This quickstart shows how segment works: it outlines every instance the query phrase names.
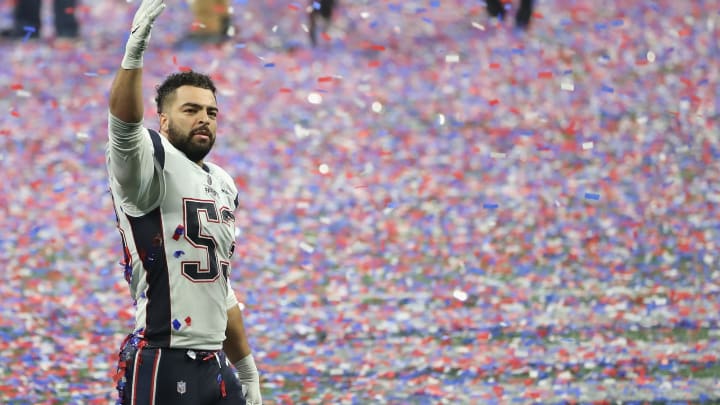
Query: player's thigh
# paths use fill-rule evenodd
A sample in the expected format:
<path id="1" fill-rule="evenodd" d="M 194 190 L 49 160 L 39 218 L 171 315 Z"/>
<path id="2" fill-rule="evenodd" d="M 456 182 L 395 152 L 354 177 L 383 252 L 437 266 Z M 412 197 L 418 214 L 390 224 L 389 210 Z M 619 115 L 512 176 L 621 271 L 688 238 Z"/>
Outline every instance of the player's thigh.
<path id="1" fill-rule="evenodd" d="M 121 393 L 121 403 L 124 405 L 144 405 L 155 404 L 157 398 L 156 387 L 157 385 L 156 380 L 159 363 L 161 358 L 159 350 L 143 348 L 145 349 L 134 350 L 126 359 L 123 387 Z"/>
<path id="2" fill-rule="evenodd" d="M 185 350 L 176 350 L 162 349 L 162 359 L 158 366 L 156 393 L 156 405 L 200 405 L 209 404 L 220 395 L 220 388 L 217 379 L 217 372 L 213 372 L 211 363 L 199 359 L 195 356 L 191 357 Z"/>
<path id="3" fill-rule="evenodd" d="M 185 350 L 173 350 L 159 363 L 157 393 L 157 405 L 245 405 L 244 397 L 241 384 L 234 374 L 234 370 L 226 359 L 224 355 L 220 353 L 210 356 L 198 354 L 190 355 Z"/>
<path id="4" fill-rule="evenodd" d="M 244 405 L 246 404 L 241 383 L 234 374 L 234 369 L 229 364 L 225 363 L 220 370 L 221 377 L 224 382 L 224 395 L 217 401 L 215 405 Z"/>

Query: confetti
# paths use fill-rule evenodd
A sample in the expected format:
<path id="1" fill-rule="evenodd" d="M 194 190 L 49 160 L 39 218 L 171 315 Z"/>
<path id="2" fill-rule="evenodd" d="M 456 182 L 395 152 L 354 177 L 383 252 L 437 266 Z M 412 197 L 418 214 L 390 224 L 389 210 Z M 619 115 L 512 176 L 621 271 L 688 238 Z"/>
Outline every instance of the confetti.
<path id="1" fill-rule="evenodd" d="M 178 241 L 181 236 L 185 234 L 184 233 L 185 229 L 183 225 L 178 225 L 175 230 L 172 237 L 174 240 Z"/>
<path id="2" fill-rule="evenodd" d="M 144 59 L 145 100 L 152 104 L 154 84 L 172 70 L 205 70 L 215 79 L 221 116 L 216 146 L 207 159 L 226 169 L 238 188 L 238 209 L 228 231 L 237 236 L 228 277 L 235 288 L 267 398 L 275 404 L 376 402 L 484 404 L 565 403 L 717 403 L 720 287 L 716 247 L 720 238 L 717 174 L 720 91 L 716 66 L 718 11 L 714 1 L 593 2 L 565 0 L 537 3 L 528 31 L 513 30 L 515 1 L 503 21 L 487 17 L 483 1 L 346 2 L 315 49 L 303 29 L 311 3 L 232 1 L 233 20 L 241 29 L 224 43 L 183 50 L 172 46 L 195 26 L 187 1 L 165 9 Z M 42 30 L 22 30 L 17 41 L 3 40 L 0 153 L 0 228 L 0 259 L 8 270 L 2 273 L 0 323 L 0 395 L 4 404 L 70 403 L 97 405 L 116 402 L 112 377 L 121 340 L 135 328 L 133 299 L 128 290 L 135 258 L 123 256 L 122 237 L 115 229 L 105 162 L 108 81 L 121 61 L 128 20 L 118 17 L 115 2 L 89 2 L 76 10 L 87 38 L 67 46 L 47 36 L 29 40 Z M 183 227 L 167 223 L 168 264 L 186 260 L 190 247 Z M 172 331 L 202 327 L 202 313 L 175 313 L 169 320 Z M 156 128 L 155 110 L 148 107 L 145 125 Z"/>

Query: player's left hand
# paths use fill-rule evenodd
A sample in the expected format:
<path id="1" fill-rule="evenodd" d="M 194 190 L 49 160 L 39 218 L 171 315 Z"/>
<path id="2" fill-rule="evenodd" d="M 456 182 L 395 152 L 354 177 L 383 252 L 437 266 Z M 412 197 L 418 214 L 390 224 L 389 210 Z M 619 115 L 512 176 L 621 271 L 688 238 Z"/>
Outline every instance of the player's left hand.
<path id="1" fill-rule="evenodd" d="M 262 405 L 262 400 L 259 382 L 259 374 L 252 355 L 251 353 L 234 364 L 237 370 L 236 375 L 243 386 L 246 403 L 246 405 Z"/>

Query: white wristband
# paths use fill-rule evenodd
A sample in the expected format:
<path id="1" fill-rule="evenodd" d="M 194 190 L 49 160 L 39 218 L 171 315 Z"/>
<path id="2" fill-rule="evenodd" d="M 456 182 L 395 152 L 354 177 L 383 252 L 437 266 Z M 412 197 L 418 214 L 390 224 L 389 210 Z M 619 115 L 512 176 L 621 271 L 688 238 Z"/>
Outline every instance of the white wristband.
<path id="1" fill-rule="evenodd" d="M 238 377 L 243 381 L 259 381 L 259 374 L 253 358 L 252 354 L 249 354 L 233 364 L 238 372 Z"/>
<path id="2" fill-rule="evenodd" d="M 143 67 L 143 54 L 147 45 L 146 40 L 140 39 L 131 34 L 128 39 L 125 49 L 125 53 L 121 65 L 122 68 L 128 70 L 135 69 L 139 69 Z"/>

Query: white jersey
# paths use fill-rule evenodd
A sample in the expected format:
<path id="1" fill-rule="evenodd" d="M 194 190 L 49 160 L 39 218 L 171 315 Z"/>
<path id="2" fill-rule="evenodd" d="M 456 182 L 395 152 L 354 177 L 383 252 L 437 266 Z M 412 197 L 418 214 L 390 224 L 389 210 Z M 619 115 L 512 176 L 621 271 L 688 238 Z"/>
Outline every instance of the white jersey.
<path id="1" fill-rule="evenodd" d="M 229 273 L 235 238 L 234 211 L 237 206 L 237 190 L 230 175 L 214 164 L 206 163 L 201 167 L 178 150 L 163 136 L 138 124 L 127 124 L 110 115 L 107 161 L 113 202 L 124 247 L 126 276 L 132 296 L 136 301 L 135 325 L 152 346 L 212 350 L 222 349 L 227 323 L 227 310 L 238 303 L 229 282 Z"/>

